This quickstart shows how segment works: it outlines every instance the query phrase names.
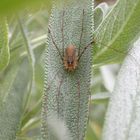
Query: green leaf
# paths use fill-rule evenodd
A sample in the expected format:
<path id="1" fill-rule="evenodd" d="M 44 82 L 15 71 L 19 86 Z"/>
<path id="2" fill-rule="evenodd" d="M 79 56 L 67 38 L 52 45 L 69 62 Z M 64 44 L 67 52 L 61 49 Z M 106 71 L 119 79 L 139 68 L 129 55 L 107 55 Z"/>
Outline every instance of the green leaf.
<path id="1" fill-rule="evenodd" d="M 12 67 L 11 71 L 13 71 L 13 75 L 9 78 L 13 78 L 11 80 L 7 79 L 7 82 L 3 82 L 5 86 L 2 88 L 6 88 L 6 83 L 8 85 L 7 90 L 7 92 L 5 89 L 5 94 L 2 95 L 5 95 L 0 105 L 0 139 L 3 140 L 12 140 L 16 138 L 16 134 L 19 126 L 20 124 L 20 120 L 22 113 L 23 98 L 25 93 L 26 92 L 29 79 L 29 70 L 27 64 L 27 60 L 26 58 L 26 62 L 24 58 L 24 61 L 20 65 L 13 67 Z M 10 84 L 8 83 L 9 81 L 10 83 Z"/>
<path id="2" fill-rule="evenodd" d="M 70 140 L 83 140 L 85 136 L 86 126 L 87 128 L 88 112 L 88 104 L 90 92 L 90 85 L 91 63 L 91 48 L 89 47 L 85 50 L 78 64 L 78 67 L 73 71 L 67 71 L 64 66 L 62 59 L 61 61 L 60 53 L 63 58 L 63 40 L 64 42 L 64 48 L 71 44 L 76 46 L 77 54 L 80 46 L 80 54 L 84 48 L 91 42 L 92 38 L 92 24 L 93 26 L 92 17 L 93 10 L 92 7 L 92 0 L 86 0 L 79 1 L 77 0 L 72 3 L 68 5 L 68 7 L 64 5 L 60 7 L 54 6 L 51 17 L 49 26 L 50 32 L 48 35 L 48 45 L 47 52 L 45 56 L 46 59 L 45 64 L 45 87 L 43 100 L 43 104 L 42 119 L 43 119 L 42 126 L 42 135 L 44 140 L 61 140 L 65 139 Z M 53 41 L 57 44 L 60 54 L 54 44 Z"/>
<path id="3" fill-rule="evenodd" d="M 89 121 L 89 123 L 87 131 L 86 140 L 99 140 L 99 139 L 96 135 L 92 126 L 93 125 L 92 122 Z"/>
<path id="4" fill-rule="evenodd" d="M 0 72 L 2 70 L 8 65 L 10 57 L 9 51 L 8 36 L 8 29 L 7 22 L 5 18 L 0 18 Z"/>
<path id="5" fill-rule="evenodd" d="M 106 3 L 102 3 L 98 5 L 94 10 L 94 27 L 95 31 L 100 24 L 105 16 L 109 10 L 109 8 L 107 4 Z"/>
<path id="6" fill-rule="evenodd" d="M 122 66 L 117 79 L 115 88 L 110 99 L 108 110 L 106 115 L 106 119 L 103 134 L 103 140 L 136 140 L 140 139 L 140 132 L 139 134 L 140 126 L 140 64 L 136 62 L 140 62 L 140 49 L 139 44 L 140 46 L 140 39 L 139 41 L 131 51 L 130 53 L 136 60 L 134 64 L 134 62 L 131 56 L 127 56 Z"/>
<path id="7" fill-rule="evenodd" d="M 103 17 L 103 13 L 101 8 L 100 7 L 96 7 L 98 8 L 95 8 L 94 15 L 94 21 L 95 21 L 94 25 L 95 31 L 96 29 L 102 21 Z"/>
<path id="8" fill-rule="evenodd" d="M 118 0 L 115 6 L 114 7 L 108 14 L 102 23 L 98 28 L 94 34 L 95 35 L 94 39 L 95 37 L 96 46 L 94 46 L 94 52 L 93 59 L 94 65 L 99 64 L 110 63 L 108 62 L 112 63 L 116 61 L 121 61 L 127 53 L 126 53 L 128 49 L 128 46 L 135 41 L 138 37 L 140 33 L 140 19 L 139 21 L 140 15 L 140 1 L 138 0 Z"/>

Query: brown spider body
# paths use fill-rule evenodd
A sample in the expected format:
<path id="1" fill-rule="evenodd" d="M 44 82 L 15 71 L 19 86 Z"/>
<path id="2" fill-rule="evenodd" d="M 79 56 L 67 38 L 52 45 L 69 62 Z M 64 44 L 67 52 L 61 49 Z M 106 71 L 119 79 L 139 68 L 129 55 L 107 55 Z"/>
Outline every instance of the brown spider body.
<path id="1" fill-rule="evenodd" d="M 64 60 L 63 58 L 64 64 L 64 66 L 66 70 L 71 71 L 75 70 L 77 66 L 78 61 L 76 53 L 76 47 L 74 45 L 70 45 L 65 49 Z"/>

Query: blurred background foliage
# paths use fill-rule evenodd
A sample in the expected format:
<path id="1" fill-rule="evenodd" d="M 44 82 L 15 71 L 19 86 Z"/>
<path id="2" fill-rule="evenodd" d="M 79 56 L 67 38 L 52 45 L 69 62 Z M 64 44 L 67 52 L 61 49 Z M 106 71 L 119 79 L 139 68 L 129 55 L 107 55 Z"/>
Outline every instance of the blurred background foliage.
<path id="1" fill-rule="evenodd" d="M 7 16 L 8 34 L 9 42 L 10 60 L 8 66 L 4 70 L 0 72 L 0 102 L 5 97 L 4 93 L 9 89 L 7 88 L 10 84 L 10 80 L 16 69 L 16 67 L 20 67 L 25 71 L 27 66 L 31 70 L 27 70 L 29 79 L 28 81 L 28 85 L 25 90 L 21 120 L 20 126 L 18 130 L 17 136 L 17 140 L 33 140 L 37 139 L 40 134 L 41 118 L 41 99 L 43 91 L 44 72 L 43 69 L 43 55 L 46 45 L 48 21 L 50 14 L 50 10 L 52 6 L 52 0 L 32 0 L 28 1 L 26 0 L 22 1 L 16 0 L 4 0 L 0 2 L 0 10 L 1 16 Z M 112 91 L 117 73 L 119 69 L 119 64 L 114 64 L 116 65 L 111 65 L 99 67 L 92 67 L 91 91 L 92 95 L 91 98 L 90 109 L 90 113 L 87 133 L 86 140 L 101 140 L 101 133 L 104 121 L 104 117 L 106 110 L 110 93 Z M 95 8 L 99 3 L 106 2 L 111 6 L 115 3 L 115 0 L 95 0 Z M 100 98 L 100 94 L 104 94 L 105 96 L 104 98 Z M 23 74 L 19 79 L 24 80 Z M 19 63 L 24 63 L 24 65 L 19 65 Z M 98 93 L 98 97 L 94 95 Z"/>

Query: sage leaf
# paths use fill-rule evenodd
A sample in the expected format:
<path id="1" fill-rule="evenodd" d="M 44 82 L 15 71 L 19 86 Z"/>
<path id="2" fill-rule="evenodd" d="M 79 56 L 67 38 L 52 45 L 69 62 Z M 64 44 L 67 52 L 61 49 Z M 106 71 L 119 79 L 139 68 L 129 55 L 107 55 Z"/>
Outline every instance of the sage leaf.
<path id="1" fill-rule="evenodd" d="M 65 50 L 68 46 L 72 44 L 72 45 L 76 46 L 76 50 L 78 57 L 82 52 L 83 49 L 92 41 L 93 17 L 93 4 L 92 0 L 84 0 L 80 1 L 76 0 L 66 5 L 62 2 L 62 6 L 54 6 L 50 20 L 49 24 L 48 45 L 47 51 L 45 57 L 46 58 L 45 65 L 45 78 L 44 85 L 45 87 L 43 100 L 42 121 L 42 136 L 44 140 L 65 140 L 63 139 L 72 140 L 83 140 L 85 136 L 86 127 L 88 118 L 88 104 L 90 92 L 90 86 L 91 64 L 91 47 L 88 47 L 84 52 L 81 57 L 77 67 L 74 71 L 67 71 L 62 60 L 64 56 Z M 80 50 L 80 54 L 78 55 L 78 50 Z M 57 122 L 55 126 L 54 128 L 54 122 Z M 57 49 L 56 44 L 58 47 Z"/>

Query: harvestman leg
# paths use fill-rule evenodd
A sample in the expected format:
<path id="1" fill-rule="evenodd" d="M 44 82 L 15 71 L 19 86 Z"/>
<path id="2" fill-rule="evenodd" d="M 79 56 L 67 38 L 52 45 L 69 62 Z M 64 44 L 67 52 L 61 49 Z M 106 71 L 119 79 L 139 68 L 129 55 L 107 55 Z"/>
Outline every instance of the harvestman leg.
<path id="1" fill-rule="evenodd" d="M 58 116 L 60 112 L 60 103 L 59 99 L 61 94 L 61 87 L 63 83 L 64 79 L 64 74 L 59 82 L 59 85 L 57 91 L 58 92 L 56 96 L 57 100 L 57 108 L 58 106 L 57 110 Z"/>
<path id="2" fill-rule="evenodd" d="M 90 47 L 92 47 L 90 46 L 96 42 L 92 41 L 85 47 L 84 48 L 78 58 L 78 62 L 79 61 L 81 57 L 84 53 L 87 48 Z"/>
<path id="3" fill-rule="evenodd" d="M 63 9 L 62 18 L 62 23 L 61 27 L 62 37 L 62 44 L 63 42 L 62 46 L 63 50 L 63 55 L 61 55 L 60 51 L 56 43 L 55 42 L 54 37 L 53 39 L 53 34 L 52 34 L 49 26 L 48 31 L 50 33 L 51 39 L 53 43 L 59 54 L 61 58 L 61 59 L 63 63 L 64 51 L 64 16 L 65 12 Z"/>
<path id="4" fill-rule="evenodd" d="M 103 43 L 98 41 L 98 43 L 102 44 L 103 45 L 109 49 L 110 49 L 119 53 L 124 54 L 122 55 L 127 55 L 127 54 L 131 56 L 134 60 L 136 63 L 137 64 L 140 66 L 140 65 L 134 56 L 129 53 L 126 53 L 129 52 L 131 48 L 127 49 L 129 50 L 126 52 L 123 52 L 114 48 L 112 47 L 114 46 L 106 46 L 108 45 L 104 44 Z M 96 41 L 94 37 L 92 45 L 94 43 L 96 43 Z"/>
<path id="5" fill-rule="evenodd" d="M 48 29 L 53 43 L 59 54 L 61 58 L 61 59 L 63 63 L 64 52 L 64 16 L 65 12 L 63 9 L 62 16 L 62 22 L 61 26 L 62 40 L 62 45 L 63 53 L 62 51 L 63 54 L 61 55 L 60 51 L 57 45 L 54 40 L 52 33 L 51 34 L 50 28 Z M 60 105 L 59 101 L 59 97 L 61 93 L 60 89 L 62 85 L 64 78 L 64 76 L 62 76 L 62 80 L 61 78 L 60 83 L 58 87 L 58 92 L 57 90 L 58 93 L 56 97 L 57 98 L 58 110 L 58 116 L 59 114 L 59 103 Z M 57 74 L 59 71 L 55 74 L 57 75 Z M 55 79 L 55 75 L 54 78 L 52 79 Z"/>
<path id="6" fill-rule="evenodd" d="M 78 60 L 79 62 L 80 58 L 84 52 L 83 50 L 81 53 L 80 55 L 81 48 L 83 35 L 84 25 L 84 20 L 85 12 L 83 8 L 82 15 L 82 26 L 80 38 L 80 42 L 78 52 Z M 77 114 L 78 120 L 77 126 L 78 136 L 79 136 L 79 128 L 80 124 L 79 120 L 80 110 L 80 95 L 81 97 L 80 92 L 80 79 L 77 80 L 78 92 L 78 99 L 79 99 L 78 103 L 79 101 L 78 106 L 78 110 Z M 79 139 L 79 137 L 77 138 Z"/>
<path id="7" fill-rule="evenodd" d="M 63 58 L 64 56 L 64 19 L 65 11 L 63 9 L 62 16 L 62 22 L 61 26 L 62 38 L 62 42 L 63 54 Z"/>
<path id="8" fill-rule="evenodd" d="M 94 39 L 93 41 L 91 41 L 88 45 L 84 47 L 81 53 L 80 52 L 80 48 L 79 46 L 78 55 L 78 63 L 80 59 L 83 54 L 88 47 L 89 47 L 94 43 L 95 43 Z M 81 45 L 82 39 L 84 27 L 83 28 L 84 20 L 85 12 L 83 8 L 82 21 L 82 29 L 80 37 L 80 47 Z"/>
<path id="9" fill-rule="evenodd" d="M 57 45 L 55 42 L 54 38 L 53 38 L 53 34 L 52 34 L 50 27 L 48 27 L 48 33 L 50 34 L 50 38 L 51 38 L 53 44 L 57 50 L 61 58 L 63 64 L 63 56 L 61 55 L 61 53 Z M 52 81 L 54 80 L 58 73 L 60 72 L 60 70 L 57 71 Z M 63 19 L 62 19 L 62 28 L 61 28 L 61 31 L 63 32 L 63 29 L 62 28 L 63 28 Z M 63 33 L 62 33 L 62 37 L 63 39 L 62 40 L 63 40 L 63 42 L 64 42 L 64 37 L 63 37 Z M 50 88 L 51 84 L 49 85 L 48 89 Z M 63 11 L 63 15 L 64 15 L 64 11 Z M 63 45 L 63 48 L 64 48 L 64 45 Z M 64 43 L 63 43 L 64 44 Z M 63 50 L 64 51 L 64 50 Z"/>
<path id="10" fill-rule="evenodd" d="M 60 51 L 56 43 L 55 44 L 55 39 L 54 41 L 53 35 L 50 29 L 50 28 L 49 26 L 48 31 L 50 34 L 50 35 L 52 42 L 57 50 L 61 58 L 61 59 L 63 63 L 63 56 L 62 56 Z"/>
<path id="11" fill-rule="evenodd" d="M 84 16 L 85 12 L 83 8 L 82 17 L 82 28 L 80 38 L 80 45 L 78 51 L 78 57 L 80 54 L 81 42 L 82 42 L 83 32 L 84 26 L 83 28 L 84 20 Z"/>
<path id="12" fill-rule="evenodd" d="M 62 19 L 61 26 L 62 40 L 62 45 L 63 53 L 62 51 L 63 54 L 62 59 L 63 61 L 64 55 L 64 18 L 65 12 L 63 8 L 62 15 Z M 61 87 L 63 83 L 64 79 L 64 75 L 63 75 L 61 80 L 60 81 L 58 88 L 58 92 L 57 90 L 58 93 L 56 97 L 57 99 L 57 103 L 58 109 L 57 107 L 58 116 L 60 111 L 59 105 L 60 106 L 59 98 L 61 93 Z"/>
<path id="13" fill-rule="evenodd" d="M 50 38 L 51 38 L 53 44 L 57 50 L 61 58 L 61 59 L 63 63 L 63 58 L 57 45 L 55 42 L 54 37 L 53 39 L 53 35 L 50 29 L 50 27 L 48 27 L 48 33 L 50 34 Z M 49 85 L 47 89 L 48 90 L 49 90 L 52 83 L 55 78 L 60 71 L 59 69 L 54 76 L 51 83 Z"/>
<path id="14" fill-rule="evenodd" d="M 81 57 L 84 53 L 87 48 L 90 47 L 91 47 L 92 44 L 95 43 L 94 38 L 88 45 L 87 43 L 87 47 L 86 45 L 81 52 L 80 54 L 80 48 L 79 46 L 78 55 L 78 62 L 79 62 Z M 82 39 L 84 27 L 83 28 L 84 20 L 85 12 L 83 8 L 82 24 L 82 29 L 80 39 L 80 47 L 81 45 Z M 80 84 L 78 80 L 78 86 L 79 92 L 78 97 L 79 95 L 79 101 L 80 99 Z M 90 95 L 89 99 L 90 98 L 91 101 L 91 95 L 90 93 L 89 97 Z M 79 109 L 78 111 L 78 116 L 79 114 Z M 89 120 L 89 115 L 88 117 L 88 122 Z M 79 106 L 78 108 L 80 108 L 80 103 Z M 89 105 L 89 107 L 90 107 L 90 106 Z"/>

